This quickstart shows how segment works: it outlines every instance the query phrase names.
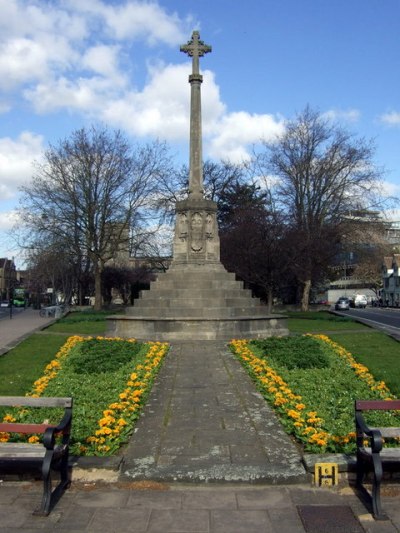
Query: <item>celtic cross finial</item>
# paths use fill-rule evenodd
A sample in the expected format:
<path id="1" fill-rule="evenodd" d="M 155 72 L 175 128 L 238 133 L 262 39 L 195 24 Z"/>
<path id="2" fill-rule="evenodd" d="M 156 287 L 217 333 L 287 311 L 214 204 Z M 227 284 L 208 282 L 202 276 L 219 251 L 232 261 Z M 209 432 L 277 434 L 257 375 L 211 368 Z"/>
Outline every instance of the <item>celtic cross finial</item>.
<path id="1" fill-rule="evenodd" d="M 180 51 L 187 53 L 189 57 L 192 57 L 192 75 L 199 75 L 199 58 L 212 51 L 212 47 L 208 45 L 204 44 L 204 42 L 200 40 L 200 35 L 198 31 L 193 31 L 192 38 L 187 44 L 180 47 Z"/>

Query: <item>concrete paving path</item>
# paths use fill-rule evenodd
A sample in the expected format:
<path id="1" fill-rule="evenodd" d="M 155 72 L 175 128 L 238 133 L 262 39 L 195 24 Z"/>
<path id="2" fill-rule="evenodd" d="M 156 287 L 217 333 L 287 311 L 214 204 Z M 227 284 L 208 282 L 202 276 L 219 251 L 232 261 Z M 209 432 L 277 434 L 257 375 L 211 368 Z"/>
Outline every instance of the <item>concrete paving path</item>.
<path id="1" fill-rule="evenodd" d="M 298 450 L 279 424 L 272 410 L 261 396 L 240 364 L 229 351 L 226 343 L 219 341 L 194 341 L 173 344 L 129 445 L 125 452 L 121 472 L 121 480 L 138 480 L 149 479 L 154 481 L 215 482 L 251 482 L 288 483 L 308 481 Z"/>
<path id="2" fill-rule="evenodd" d="M 39 310 L 35 310 L 32 308 L 28 308 L 23 310 L 14 311 L 11 320 L 8 316 L 0 319 L 0 355 L 4 354 L 15 346 L 25 338 L 36 331 L 39 331 L 54 321 L 54 318 L 40 317 Z"/>
<path id="3" fill-rule="evenodd" d="M 374 521 L 360 501 L 348 487 L 340 489 L 313 488 L 309 485 L 272 486 L 203 484 L 197 485 L 149 483 L 104 484 L 98 483 L 75 484 L 66 492 L 48 517 L 32 516 L 32 511 L 40 503 L 42 484 L 29 482 L 0 483 L 0 532 L 10 533 L 16 531 L 23 533 L 66 531 L 70 532 L 123 533 L 335 533 L 395 533 L 400 531 L 400 510 L 398 493 L 384 496 L 384 505 L 390 517 L 388 521 Z"/>

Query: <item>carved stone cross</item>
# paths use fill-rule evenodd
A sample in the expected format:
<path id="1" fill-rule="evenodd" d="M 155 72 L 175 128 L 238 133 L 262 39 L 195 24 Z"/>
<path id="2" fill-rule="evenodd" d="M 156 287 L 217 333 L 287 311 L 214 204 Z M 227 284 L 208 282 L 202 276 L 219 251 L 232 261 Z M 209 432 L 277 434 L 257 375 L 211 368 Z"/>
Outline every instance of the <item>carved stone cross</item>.
<path id="1" fill-rule="evenodd" d="M 192 74 L 199 74 L 199 57 L 205 56 L 203 55 L 212 51 L 212 47 L 208 45 L 204 44 L 204 42 L 200 40 L 200 36 L 198 31 L 193 31 L 192 38 L 187 44 L 180 47 L 180 51 L 187 53 L 189 57 L 192 57 Z"/>

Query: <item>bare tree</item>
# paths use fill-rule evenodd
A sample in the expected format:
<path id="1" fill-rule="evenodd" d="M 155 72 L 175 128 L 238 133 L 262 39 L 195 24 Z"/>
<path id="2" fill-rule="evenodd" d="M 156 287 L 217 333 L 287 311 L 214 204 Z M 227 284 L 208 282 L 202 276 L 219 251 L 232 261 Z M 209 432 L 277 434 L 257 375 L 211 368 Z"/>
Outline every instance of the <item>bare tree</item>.
<path id="1" fill-rule="evenodd" d="M 310 289 L 316 274 L 329 264 L 330 257 L 329 251 L 336 253 L 336 245 L 340 243 L 344 229 L 349 227 L 348 215 L 355 210 L 378 208 L 380 172 L 373 163 L 374 148 L 372 143 L 361 139 L 357 139 L 307 106 L 293 121 L 287 122 L 284 134 L 275 142 L 264 142 L 264 150 L 259 156 L 257 162 L 264 175 L 272 175 L 277 179 L 274 193 L 277 204 L 286 218 L 286 222 L 292 233 L 291 241 L 293 261 L 293 269 L 302 287 L 302 309 L 308 309 Z"/>
<path id="2" fill-rule="evenodd" d="M 68 138 L 59 142 L 57 146 L 50 146 L 44 155 L 44 162 L 37 165 L 36 173 L 31 183 L 22 189 L 24 194 L 21 205 L 20 215 L 31 239 L 48 235 L 68 246 L 83 270 L 93 271 L 95 282 L 95 307 L 100 310 L 102 304 L 101 276 L 105 263 L 124 246 L 129 250 L 129 237 L 131 228 L 144 223 L 145 209 L 151 209 L 157 184 L 170 169 L 170 160 L 165 144 L 157 142 L 147 146 L 133 148 L 118 130 L 111 132 L 105 127 L 93 127 L 88 130 L 84 128 L 76 131 Z"/>
<path id="3" fill-rule="evenodd" d="M 47 243 L 36 244 L 36 248 L 29 250 L 27 257 L 27 267 L 29 280 L 32 287 L 38 298 L 50 288 L 52 291 L 52 297 L 53 303 L 61 303 L 69 303 L 76 285 L 76 272 L 74 263 L 66 248 L 59 243 Z"/>

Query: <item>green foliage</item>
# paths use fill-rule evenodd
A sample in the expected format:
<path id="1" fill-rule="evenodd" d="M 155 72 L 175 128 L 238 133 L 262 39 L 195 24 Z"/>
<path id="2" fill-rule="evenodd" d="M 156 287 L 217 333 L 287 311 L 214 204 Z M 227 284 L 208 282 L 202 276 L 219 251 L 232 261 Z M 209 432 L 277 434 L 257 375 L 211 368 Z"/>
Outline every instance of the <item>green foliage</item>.
<path id="1" fill-rule="evenodd" d="M 110 315 L 111 311 L 94 311 L 91 309 L 83 311 L 74 311 L 69 313 L 47 328 L 46 331 L 62 333 L 78 334 L 99 335 L 104 334 L 107 328 L 106 317 Z M 116 314 L 113 310 L 112 314 Z"/>
<path id="2" fill-rule="evenodd" d="M 387 335 L 381 332 L 370 330 L 364 333 L 334 334 L 330 334 L 330 338 L 341 345 L 352 353 L 356 360 L 368 367 L 376 379 L 385 381 L 393 394 L 400 398 L 400 343 Z"/>
<path id="3" fill-rule="evenodd" d="M 275 363 L 288 369 L 299 369 L 324 368 L 330 366 L 330 360 L 326 352 L 320 344 L 315 342 L 312 338 L 304 336 L 305 337 L 284 337 L 280 338 L 274 337 L 262 340 L 255 340 L 251 343 L 258 347 L 262 352 L 264 356 L 268 356 Z"/>
<path id="4" fill-rule="evenodd" d="M 4 355 L 0 357 L 0 395 L 13 396 L 24 395 L 30 388 L 34 380 L 41 375 L 44 366 L 52 360 L 54 356 L 67 339 L 67 335 L 49 335 L 41 333 L 32 335 Z"/>
<path id="5" fill-rule="evenodd" d="M 345 318 L 341 319 L 318 318 L 318 317 L 307 319 L 308 317 L 300 318 L 293 313 L 293 318 L 288 318 L 288 325 L 290 332 L 295 333 L 323 332 L 340 331 L 350 331 L 354 330 L 361 331 L 363 330 L 368 331 L 370 328 L 353 320 Z"/>
<path id="6" fill-rule="evenodd" d="M 65 363 L 77 374 L 84 374 L 89 373 L 94 374 L 114 372 L 127 363 L 140 352 L 142 345 L 123 340 L 114 340 L 111 342 L 105 339 L 91 339 L 74 347 Z"/>
<path id="7" fill-rule="evenodd" d="M 300 397 L 299 402 L 305 405 L 305 411 L 315 411 L 322 420 L 322 430 L 330 434 L 341 437 L 340 441 L 331 441 L 324 447 L 309 442 L 294 425 L 292 420 L 287 414 L 286 405 L 276 406 L 274 393 L 269 392 L 258 379 L 250 365 L 246 365 L 250 373 L 255 380 L 265 398 L 272 403 L 282 423 L 289 433 L 294 434 L 303 444 L 307 451 L 319 453 L 324 452 L 336 452 L 351 453 L 355 451 L 355 439 L 343 439 L 347 435 L 355 431 L 354 412 L 354 400 L 359 399 L 382 399 L 382 393 L 378 387 L 371 387 L 366 381 L 358 377 L 347 358 L 336 353 L 331 346 L 319 339 L 309 337 L 310 341 L 321 348 L 329 361 L 329 365 L 322 367 L 302 367 L 288 366 L 282 356 L 285 352 L 286 338 L 275 338 L 272 343 L 260 341 L 251 342 L 249 347 L 256 356 L 265 360 L 269 366 L 281 377 L 292 392 Z M 376 426 L 400 426 L 400 415 L 392 412 L 371 412 L 366 415 L 367 423 Z M 294 351 L 301 353 L 302 337 L 293 337 L 291 342 Z M 308 358 L 307 354 L 303 352 L 303 357 Z M 268 345 L 268 350 L 263 349 Z"/>
<path id="8" fill-rule="evenodd" d="M 104 416 L 103 412 L 110 404 L 119 400 L 119 396 L 126 386 L 134 369 L 140 364 L 144 365 L 150 345 L 125 341 L 104 340 L 97 343 L 86 340 L 74 346 L 63 361 L 61 370 L 57 373 L 56 377 L 50 380 L 43 395 L 49 397 L 73 397 L 74 401 L 71 443 L 71 453 L 80 455 L 82 446 L 87 446 L 86 440 L 88 436 L 93 435 L 98 427 L 98 421 Z M 18 413 L 18 421 L 41 422 L 46 419 L 52 422 L 58 421 L 62 415 L 63 410 L 42 408 L 40 409 L 26 409 L 22 412 L 15 410 L 6 411 L 14 416 Z M 104 356 L 106 352 L 113 355 L 114 363 L 107 372 L 102 368 L 96 372 L 84 372 L 77 362 L 81 356 L 88 361 L 93 362 L 99 355 L 98 364 L 110 364 Z M 130 426 L 124 436 L 116 441 L 115 450 L 125 442 L 133 428 Z M 147 392 L 140 398 L 143 406 L 152 383 L 154 377 L 147 380 L 146 388 Z M 139 415 L 139 410 L 131 416 L 131 421 L 137 419 Z M 36 377 L 41 376 L 43 372 L 43 367 Z M 118 352 L 125 354 L 120 358 Z M 81 348 L 87 344 L 85 350 Z"/>
<path id="9" fill-rule="evenodd" d="M 357 323 L 350 317 L 343 317 L 327 311 L 305 311 L 303 312 L 300 311 L 296 312 L 289 312 L 285 313 L 289 318 L 311 320 L 322 320 L 332 322 L 350 322 Z"/>
<path id="10" fill-rule="evenodd" d="M 77 311 L 71 312 L 64 317 L 59 320 L 60 323 L 66 323 L 70 324 L 75 323 L 104 321 L 104 319 L 112 313 L 109 311 L 97 311 L 90 310 L 86 311 Z"/>

